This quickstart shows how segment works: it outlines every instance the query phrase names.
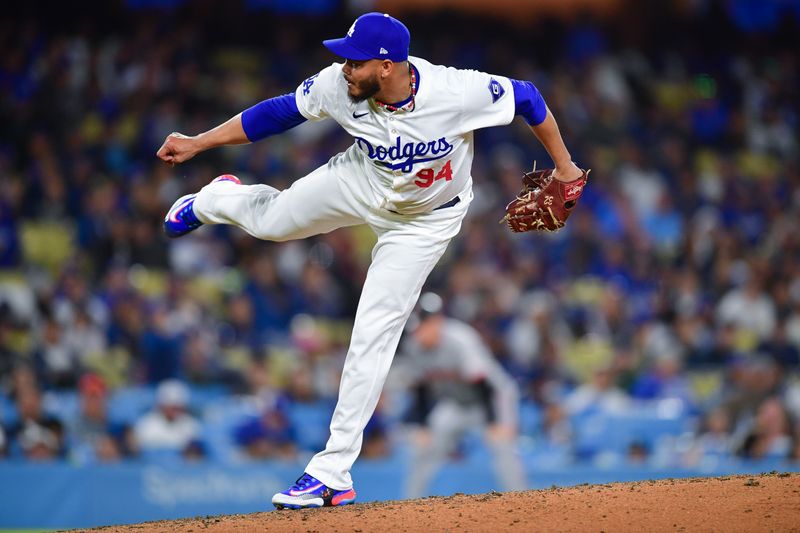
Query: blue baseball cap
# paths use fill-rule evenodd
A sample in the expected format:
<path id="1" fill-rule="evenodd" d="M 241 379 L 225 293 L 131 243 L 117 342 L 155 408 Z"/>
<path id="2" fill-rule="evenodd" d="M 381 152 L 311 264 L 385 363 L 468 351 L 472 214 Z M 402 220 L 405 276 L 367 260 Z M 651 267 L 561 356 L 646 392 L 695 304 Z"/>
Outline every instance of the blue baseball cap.
<path id="1" fill-rule="evenodd" d="M 371 12 L 360 16 L 349 29 L 346 36 L 342 38 L 325 40 L 323 44 L 335 54 L 344 58 L 359 61 L 363 61 L 371 59 L 387 59 L 397 62 L 407 60 L 410 41 L 410 32 L 403 23 L 387 14 L 375 12 Z"/>

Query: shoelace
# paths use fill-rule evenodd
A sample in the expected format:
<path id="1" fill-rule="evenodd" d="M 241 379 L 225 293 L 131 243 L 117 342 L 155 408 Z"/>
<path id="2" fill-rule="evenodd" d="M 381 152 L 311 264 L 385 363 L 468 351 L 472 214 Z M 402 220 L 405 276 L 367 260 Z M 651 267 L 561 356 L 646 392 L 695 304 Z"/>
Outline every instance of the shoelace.
<path id="1" fill-rule="evenodd" d="M 306 488 L 312 484 L 317 481 L 313 477 L 308 474 L 304 473 L 301 477 L 297 479 L 295 483 L 291 488 L 293 490 L 302 490 Z"/>

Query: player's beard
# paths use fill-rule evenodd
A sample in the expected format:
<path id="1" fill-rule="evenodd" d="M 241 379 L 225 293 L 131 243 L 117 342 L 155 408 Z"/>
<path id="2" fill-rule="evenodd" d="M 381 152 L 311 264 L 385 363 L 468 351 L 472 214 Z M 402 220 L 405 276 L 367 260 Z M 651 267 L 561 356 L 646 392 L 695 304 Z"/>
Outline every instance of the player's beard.
<path id="1" fill-rule="evenodd" d="M 375 76 L 369 79 L 367 79 L 361 82 L 354 82 L 353 86 L 357 91 L 355 95 L 348 91 L 348 96 L 353 103 L 360 103 L 372 97 L 381 90 L 380 83 L 377 73 Z"/>

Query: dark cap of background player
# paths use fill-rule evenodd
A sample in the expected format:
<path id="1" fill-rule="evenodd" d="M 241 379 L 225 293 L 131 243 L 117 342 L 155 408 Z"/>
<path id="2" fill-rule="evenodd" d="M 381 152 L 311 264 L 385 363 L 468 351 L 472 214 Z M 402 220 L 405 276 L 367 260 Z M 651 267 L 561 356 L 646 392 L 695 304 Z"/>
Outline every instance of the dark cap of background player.
<path id="1" fill-rule="evenodd" d="M 410 42 L 410 32 L 403 23 L 387 14 L 375 12 L 371 12 L 360 16 L 349 29 L 346 36 L 342 38 L 322 41 L 326 47 L 337 55 L 349 60 L 362 61 L 373 59 L 388 59 L 395 62 L 407 61 Z"/>

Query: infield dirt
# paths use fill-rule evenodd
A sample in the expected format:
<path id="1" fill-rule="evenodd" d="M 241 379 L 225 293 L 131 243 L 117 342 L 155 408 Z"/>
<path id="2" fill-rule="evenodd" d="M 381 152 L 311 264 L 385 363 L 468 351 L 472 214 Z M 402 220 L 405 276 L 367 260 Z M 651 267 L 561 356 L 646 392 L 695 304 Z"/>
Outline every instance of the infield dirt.
<path id="1" fill-rule="evenodd" d="M 193 532 L 200 533 L 264 531 L 275 532 L 476 532 L 589 531 L 593 532 L 650 531 L 711 531 L 715 532 L 748 531 L 800 532 L 800 474 L 773 473 L 751 476 L 680 479 L 582 486 L 518 492 L 434 497 L 416 500 L 360 504 L 336 508 L 256 513 L 248 515 L 219 516 L 107 527 L 90 530 L 105 533 Z"/>

